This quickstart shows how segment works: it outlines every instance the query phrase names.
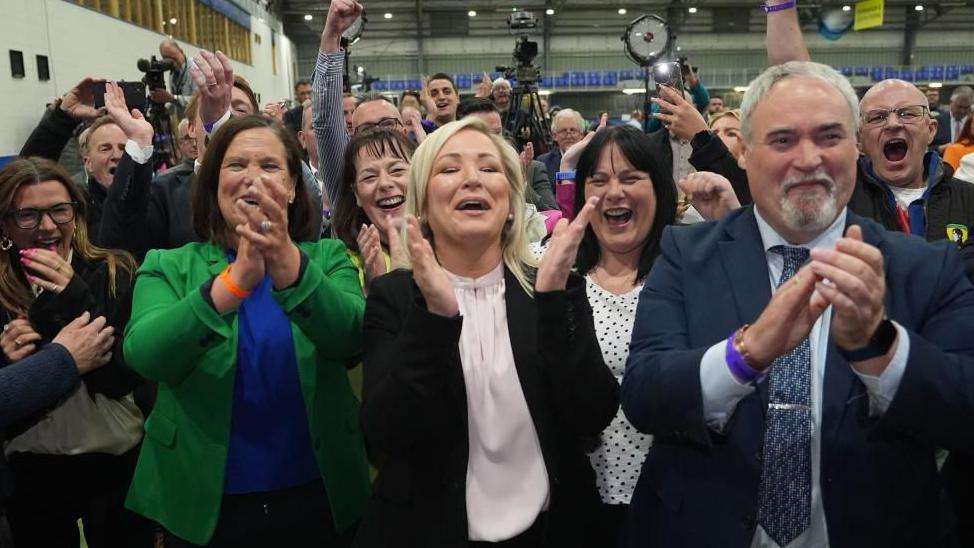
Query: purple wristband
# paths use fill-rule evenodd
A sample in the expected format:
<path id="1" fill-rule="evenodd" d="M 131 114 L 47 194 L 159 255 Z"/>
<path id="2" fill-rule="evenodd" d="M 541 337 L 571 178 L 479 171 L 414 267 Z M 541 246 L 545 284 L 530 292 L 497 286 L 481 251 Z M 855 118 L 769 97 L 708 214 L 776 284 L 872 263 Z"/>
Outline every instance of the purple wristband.
<path id="1" fill-rule="evenodd" d="M 774 5 L 762 4 L 761 6 L 762 10 L 766 13 L 781 11 L 789 9 L 796 7 L 796 0 L 791 0 L 782 4 Z"/>
<path id="2" fill-rule="evenodd" d="M 743 384 L 757 384 L 766 376 L 765 372 L 756 370 L 748 364 L 740 352 L 737 351 L 734 344 L 737 333 L 736 330 L 730 334 L 727 340 L 725 355 L 725 360 L 731 373 L 737 380 Z"/>

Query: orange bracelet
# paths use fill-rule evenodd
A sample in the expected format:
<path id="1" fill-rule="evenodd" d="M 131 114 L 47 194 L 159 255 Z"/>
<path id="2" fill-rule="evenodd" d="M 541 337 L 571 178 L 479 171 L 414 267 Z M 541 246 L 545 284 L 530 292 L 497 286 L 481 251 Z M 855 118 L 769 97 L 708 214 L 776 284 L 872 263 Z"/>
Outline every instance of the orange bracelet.
<path id="1" fill-rule="evenodd" d="M 231 264 L 219 274 L 218 278 L 229 292 L 240 299 L 246 299 L 251 295 L 251 291 L 245 290 L 237 285 L 230 276 Z"/>

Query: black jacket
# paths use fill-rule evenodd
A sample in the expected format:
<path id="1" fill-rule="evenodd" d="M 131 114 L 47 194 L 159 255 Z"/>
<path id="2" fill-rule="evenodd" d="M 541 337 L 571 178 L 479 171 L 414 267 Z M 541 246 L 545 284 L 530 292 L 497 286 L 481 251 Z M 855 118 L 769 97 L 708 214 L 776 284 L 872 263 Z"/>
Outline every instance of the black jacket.
<path id="1" fill-rule="evenodd" d="M 108 324 L 115 328 L 115 341 L 111 360 L 107 365 L 86 374 L 82 377 L 90 394 L 100 393 L 110 398 L 120 398 L 133 391 L 141 382 L 141 378 L 125 365 L 122 349 L 123 332 L 130 316 L 134 275 L 121 268 L 116 268 L 114 294 L 109 288 L 109 275 L 107 262 L 89 263 L 75 254 L 71 264 L 75 274 L 61 293 L 41 292 L 35 299 L 28 312 L 28 319 L 42 339 L 38 347 L 50 343 L 62 328 L 87 310 L 93 317 L 105 316 Z M 9 430 L 7 435 L 14 435 L 30 427 L 39 417 L 33 418 Z M 0 322 L 7 323 L 15 317 L 7 310 L 0 310 Z M 7 358 L 0 353 L 0 361 L 6 366 Z"/>
<path id="2" fill-rule="evenodd" d="M 371 499 L 356 539 L 357 547 L 438 548 L 466 548 L 468 539 L 465 493 L 468 458 L 467 401 L 458 347 L 463 317 L 444 317 L 429 312 L 409 270 L 397 270 L 374 281 L 368 296 L 364 322 L 365 347 L 362 422 L 368 447 L 382 462 Z M 544 524 L 544 546 L 563 548 L 598 546 L 601 539 L 589 538 L 600 507 L 594 472 L 585 453 L 588 444 L 609 424 L 618 409 L 618 385 L 603 361 L 582 277 L 572 275 L 566 291 L 528 296 L 508 270 L 505 275 L 508 328 L 519 379 L 539 440 L 550 483 L 549 506 Z"/>
<path id="3" fill-rule="evenodd" d="M 60 109 L 55 107 L 47 110 L 39 123 L 25 142 L 20 152 L 19 157 L 39 156 L 57 162 L 68 141 L 80 123 Z M 106 197 L 106 189 L 96 181 L 89 179 L 88 188 L 81 188 L 86 197 L 85 204 L 89 238 L 95 245 L 103 245 L 97 232 L 101 221 L 103 205 Z"/>
<path id="4" fill-rule="evenodd" d="M 193 230 L 191 207 L 192 178 L 194 174 L 192 166 L 181 164 L 152 179 L 152 163 L 138 164 L 126 152 L 117 166 L 114 182 L 107 194 L 100 229 L 100 239 L 106 247 L 123 249 L 131 253 L 141 260 L 150 249 L 173 249 L 199 239 Z"/>

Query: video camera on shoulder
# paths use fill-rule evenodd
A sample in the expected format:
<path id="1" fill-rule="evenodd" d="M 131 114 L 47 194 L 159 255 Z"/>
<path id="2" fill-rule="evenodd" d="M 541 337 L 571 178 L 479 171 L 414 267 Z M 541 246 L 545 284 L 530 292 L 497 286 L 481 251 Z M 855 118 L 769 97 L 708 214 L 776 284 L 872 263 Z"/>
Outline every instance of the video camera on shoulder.
<path id="1" fill-rule="evenodd" d="M 165 72 L 175 71 L 176 67 L 175 62 L 169 58 L 158 59 L 153 55 L 148 60 L 143 58 L 137 61 L 137 68 L 145 74 L 143 81 L 149 90 L 166 89 L 165 76 Z"/>

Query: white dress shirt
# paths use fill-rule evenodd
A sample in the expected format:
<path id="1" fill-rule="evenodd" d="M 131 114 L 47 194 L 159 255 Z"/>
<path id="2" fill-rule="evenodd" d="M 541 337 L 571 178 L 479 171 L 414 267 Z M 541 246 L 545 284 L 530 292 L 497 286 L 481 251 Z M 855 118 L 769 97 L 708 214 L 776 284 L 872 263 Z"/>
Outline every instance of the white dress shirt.
<path id="1" fill-rule="evenodd" d="M 459 349 L 467 399 L 469 455 L 466 482 L 466 499 L 469 540 L 495 542 L 512 538 L 528 529 L 548 504 L 549 494 L 548 478 L 538 436 L 520 384 L 510 341 L 506 311 L 504 270 L 502 261 L 493 271 L 478 279 L 466 278 L 446 272 L 453 285 L 463 322 L 460 336 Z"/>
<path id="2" fill-rule="evenodd" d="M 785 547 L 780 547 L 758 524 L 751 546 L 755 548 L 816 548 L 828 546 L 827 527 L 820 486 L 820 462 L 823 391 L 832 307 L 830 305 L 815 323 L 809 335 L 811 355 L 811 399 L 813 420 L 811 446 L 812 482 L 810 527 Z M 722 340 L 707 350 L 701 360 L 700 372 L 704 417 L 711 429 L 721 430 L 732 415 L 738 402 L 757 389 L 753 386 L 740 384 L 731 373 L 726 362 L 726 341 Z M 870 413 L 874 416 L 882 415 L 888 409 L 902 378 L 909 353 L 909 339 L 906 331 L 894 322 L 898 335 L 897 348 L 889 365 L 880 377 L 865 375 L 853 370 L 866 387 L 870 405 Z M 764 220 L 755 205 L 754 211 L 766 256 L 771 288 L 773 293 L 784 269 L 784 257 L 768 250 L 777 245 L 790 245 Z M 843 235 L 847 212 L 843 209 L 831 226 L 817 238 L 800 247 L 810 248 L 832 248 Z"/>

